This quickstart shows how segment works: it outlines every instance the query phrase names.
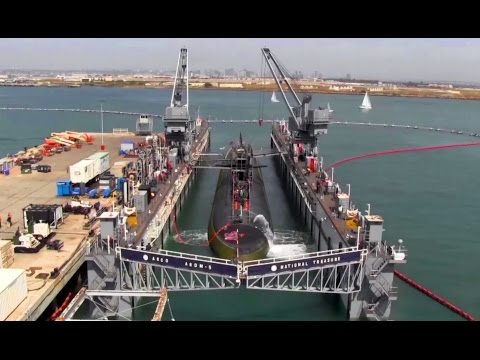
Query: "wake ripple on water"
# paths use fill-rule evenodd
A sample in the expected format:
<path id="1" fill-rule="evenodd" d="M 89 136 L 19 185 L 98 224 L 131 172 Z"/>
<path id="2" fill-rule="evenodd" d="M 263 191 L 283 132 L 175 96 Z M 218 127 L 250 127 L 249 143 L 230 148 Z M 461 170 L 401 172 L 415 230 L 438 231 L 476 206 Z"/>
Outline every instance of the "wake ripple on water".
<path id="1" fill-rule="evenodd" d="M 303 254 L 307 252 L 307 248 L 305 243 L 308 239 L 308 233 L 292 230 L 282 230 L 276 231 L 273 235 L 269 228 L 267 231 L 267 236 L 270 246 L 270 250 L 266 257 L 271 258 L 292 255 Z M 208 233 L 201 230 L 188 230 L 181 232 L 180 237 L 173 238 L 179 243 L 192 246 L 208 246 Z"/>
<path id="2" fill-rule="evenodd" d="M 303 232 L 292 230 L 279 230 L 274 233 L 272 239 L 272 236 L 269 237 L 270 249 L 269 253 L 267 255 L 268 258 L 280 257 L 285 256 L 303 254 L 307 252 L 307 248 L 305 244 L 308 238 L 308 234 Z"/>
<path id="3" fill-rule="evenodd" d="M 208 234 L 205 232 L 201 230 L 185 230 L 187 231 L 182 231 L 179 235 L 181 236 L 175 236 L 174 238 L 176 242 L 188 245 L 195 246 L 208 246 Z"/>

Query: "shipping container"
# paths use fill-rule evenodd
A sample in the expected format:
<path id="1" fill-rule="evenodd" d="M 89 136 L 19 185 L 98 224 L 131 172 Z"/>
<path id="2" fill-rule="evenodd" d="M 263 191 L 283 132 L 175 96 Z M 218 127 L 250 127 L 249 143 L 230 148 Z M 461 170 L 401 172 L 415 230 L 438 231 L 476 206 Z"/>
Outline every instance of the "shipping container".
<path id="1" fill-rule="evenodd" d="M 0 269 L 0 321 L 4 321 L 20 304 L 27 296 L 28 291 L 27 284 L 26 273 L 24 269 Z"/>
<path id="2" fill-rule="evenodd" d="M 70 179 L 73 184 L 86 183 L 95 178 L 98 174 L 94 173 L 94 160 L 87 160 L 85 159 L 80 161 L 75 164 L 70 166 Z"/>
<path id="3" fill-rule="evenodd" d="M 63 206 L 55 204 L 51 205 L 31 204 L 23 209 L 24 228 L 27 229 L 29 224 L 33 224 L 41 222 L 44 222 L 52 225 L 52 227 L 57 227 L 57 224 L 63 221 Z"/>
<path id="4" fill-rule="evenodd" d="M 94 175 L 95 177 L 100 175 L 104 173 L 109 170 L 110 166 L 110 153 L 108 152 L 98 152 L 90 156 L 83 160 L 90 160 L 94 161 Z"/>

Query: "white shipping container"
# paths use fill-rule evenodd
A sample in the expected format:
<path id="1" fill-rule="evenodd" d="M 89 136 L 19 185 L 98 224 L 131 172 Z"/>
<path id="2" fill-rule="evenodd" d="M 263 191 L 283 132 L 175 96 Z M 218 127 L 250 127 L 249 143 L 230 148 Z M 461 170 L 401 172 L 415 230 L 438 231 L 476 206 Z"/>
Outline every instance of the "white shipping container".
<path id="1" fill-rule="evenodd" d="M 93 172 L 94 176 L 98 176 L 102 173 L 100 171 L 101 169 L 101 164 L 100 159 L 91 159 L 87 158 L 87 160 L 91 160 L 93 164 Z"/>
<path id="2" fill-rule="evenodd" d="M 94 154 L 85 159 L 86 160 L 90 160 L 94 161 L 94 176 L 97 176 L 102 174 L 106 172 L 110 167 L 110 153 L 108 152 L 98 152 Z"/>
<path id="3" fill-rule="evenodd" d="M 0 321 L 4 321 L 18 306 L 27 296 L 28 291 L 27 284 L 26 273 L 24 269 L 0 269 Z"/>
<path id="4" fill-rule="evenodd" d="M 87 160 L 85 159 L 80 161 L 75 164 L 70 166 L 70 178 L 71 182 L 75 184 L 82 183 L 86 183 L 95 177 L 94 172 L 94 165 L 92 160 Z"/>

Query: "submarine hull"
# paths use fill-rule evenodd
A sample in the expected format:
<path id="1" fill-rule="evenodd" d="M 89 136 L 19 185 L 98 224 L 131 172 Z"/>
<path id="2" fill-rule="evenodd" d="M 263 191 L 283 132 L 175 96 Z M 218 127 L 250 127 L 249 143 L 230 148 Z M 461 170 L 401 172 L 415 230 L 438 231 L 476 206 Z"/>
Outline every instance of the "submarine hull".
<path id="1" fill-rule="evenodd" d="M 216 191 L 208 228 L 208 233 L 209 245 L 218 257 L 230 260 L 235 259 L 242 261 L 255 260 L 265 258 L 269 250 L 270 245 L 266 233 L 272 230 L 271 218 L 266 196 L 264 184 L 261 172 L 259 168 L 252 168 L 252 184 L 250 192 L 249 205 L 249 209 L 250 215 L 247 220 L 240 223 L 232 222 L 232 198 L 231 194 L 232 190 L 232 174 L 230 170 L 220 170 Z M 254 162 L 256 166 L 256 159 Z"/>

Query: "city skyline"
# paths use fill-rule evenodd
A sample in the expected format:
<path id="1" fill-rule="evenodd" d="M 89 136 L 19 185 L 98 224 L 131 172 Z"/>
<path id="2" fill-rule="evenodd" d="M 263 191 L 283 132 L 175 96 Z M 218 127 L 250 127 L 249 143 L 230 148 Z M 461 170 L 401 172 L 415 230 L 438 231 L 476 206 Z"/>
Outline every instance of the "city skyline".
<path id="1" fill-rule="evenodd" d="M 480 82 L 480 73 L 476 70 L 480 59 L 480 39 L 314 39 L 310 38 L 304 39 L 258 39 L 130 39 L 0 39 L 0 50 L 2 54 L 0 61 L 0 69 L 26 70 L 33 69 L 57 71 L 78 70 L 121 70 L 155 71 L 175 69 L 179 49 L 185 45 L 189 50 L 189 62 L 190 70 L 204 69 L 215 69 L 222 72 L 226 69 L 233 68 L 237 71 L 245 69 L 259 73 L 262 61 L 260 48 L 264 46 L 269 47 L 291 73 L 299 70 L 308 76 L 316 72 L 330 78 L 345 78 L 348 73 L 352 79 L 371 79 L 401 81 L 437 81 Z M 269 76 L 269 69 L 264 73 Z"/>

